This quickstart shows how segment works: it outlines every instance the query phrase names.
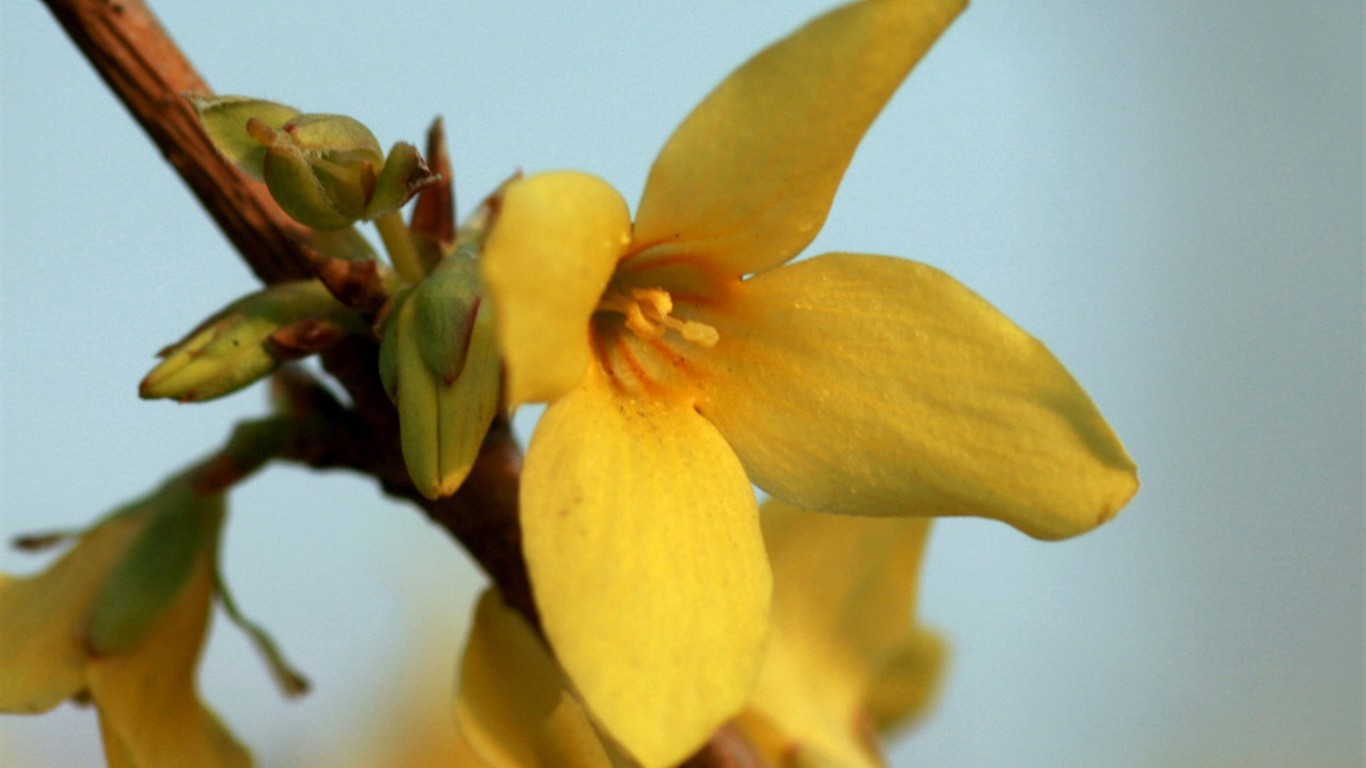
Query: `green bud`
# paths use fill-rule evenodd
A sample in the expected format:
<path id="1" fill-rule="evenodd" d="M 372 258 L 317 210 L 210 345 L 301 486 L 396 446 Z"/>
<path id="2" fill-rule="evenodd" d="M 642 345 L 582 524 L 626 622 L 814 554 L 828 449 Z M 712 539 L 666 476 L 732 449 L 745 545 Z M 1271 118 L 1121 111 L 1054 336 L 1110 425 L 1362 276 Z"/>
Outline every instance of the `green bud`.
<path id="1" fill-rule="evenodd" d="M 145 399 L 169 398 L 184 402 L 209 400 L 234 392 L 269 374 L 283 361 L 286 351 L 273 343 L 272 337 L 289 329 L 297 323 L 315 323 L 320 320 L 346 329 L 360 321 L 316 280 L 275 284 L 237 300 L 215 314 L 180 341 L 163 350 L 159 355 L 165 359 L 142 380 L 138 394 Z"/>
<path id="2" fill-rule="evenodd" d="M 398 297 L 383 329 L 379 363 L 383 385 L 399 411 L 402 451 L 413 483 L 424 496 L 434 499 L 454 494 L 469 472 L 500 403 L 501 367 L 493 331 L 492 313 L 483 297 L 474 262 L 460 255 L 445 258 L 430 276 Z"/>
<path id="3" fill-rule="evenodd" d="M 212 550 L 225 510 L 222 494 L 198 495 L 189 479 L 183 475 L 173 479 L 151 495 L 115 514 L 145 514 L 151 517 L 117 565 L 106 577 L 93 603 L 86 638 L 91 650 L 100 656 L 126 652 L 139 642 L 174 601 L 189 578 L 200 557 Z"/>
<path id="4" fill-rule="evenodd" d="M 254 121 L 269 129 L 278 129 L 301 114 L 298 110 L 278 103 L 240 96 L 226 96 L 206 97 L 191 94 L 188 98 L 197 113 L 203 127 L 217 150 L 251 176 L 259 180 L 263 178 L 263 164 L 266 147 L 246 129 L 249 122 Z"/>
<path id="5" fill-rule="evenodd" d="M 255 119 L 249 120 L 246 131 L 264 146 L 263 177 L 274 198 L 291 217 L 313 228 L 326 230 L 341 229 L 361 217 L 374 189 L 377 169 L 383 166 L 384 160 L 378 142 L 365 126 L 349 117 L 334 115 L 300 115 L 277 129 Z"/>
<path id="6" fill-rule="evenodd" d="M 423 186 L 436 180 L 413 145 L 398 142 L 386 158 L 374 134 L 360 122 L 344 115 L 302 114 L 293 108 L 267 101 L 236 97 L 190 98 L 216 147 L 246 172 L 264 181 L 277 203 L 292 218 L 314 229 L 325 231 L 341 229 L 360 219 L 370 220 L 400 208 Z"/>

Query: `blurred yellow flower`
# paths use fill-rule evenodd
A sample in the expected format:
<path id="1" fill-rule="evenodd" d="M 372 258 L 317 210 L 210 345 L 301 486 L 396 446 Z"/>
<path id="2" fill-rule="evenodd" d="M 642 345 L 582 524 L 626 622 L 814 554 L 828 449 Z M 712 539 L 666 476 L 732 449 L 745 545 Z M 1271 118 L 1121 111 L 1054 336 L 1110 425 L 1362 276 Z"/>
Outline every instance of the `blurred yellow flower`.
<path id="1" fill-rule="evenodd" d="M 931 522 L 924 518 L 866 518 L 813 513 L 770 499 L 763 507 L 763 531 L 774 574 L 773 635 L 751 703 L 739 719 L 740 726 L 774 767 L 837 766 L 844 768 L 874 768 L 883 765 L 874 738 L 926 712 L 938 687 L 946 656 L 946 646 L 936 633 L 913 624 L 920 566 Z"/>
<path id="2" fill-rule="evenodd" d="M 525 619 L 507 606 L 494 588 L 480 596 L 460 671 L 454 716 L 461 735 L 486 768 L 601 768 L 631 764 L 615 746 L 599 737 L 581 703 L 571 692 L 570 683 Z"/>
<path id="3" fill-rule="evenodd" d="M 652 169 L 633 224 L 621 195 L 598 178 L 568 171 L 535 175 L 509 184 L 481 262 L 495 311 L 511 403 L 550 402 L 527 453 L 521 501 L 524 548 L 545 635 L 589 710 L 646 766 L 677 762 L 745 704 L 762 660 L 770 584 L 750 482 L 804 509 L 862 515 L 974 515 L 999 519 L 1041 539 L 1083 533 L 1113 516 L 1137 489 L 1135 466 L 1089 398 L 1045 347 L 959 283 L 929 266 L 888 257 L 837 253 L 788 264 L 819 231 L 857 144 L 896 87 L 963 6 L 962 0 L 865 0 L 828 13 L 752 58 L 709 95 L 673 134 Z"/>
<path id="4" fill-rule="evenodd" d="M 451 663 L 455 659 L 453 637 L 464 632 L 464 627 L 433 618 L 446 615 L 448 594 L 434 600 L 432 591 L 404 591 L 404 595 L 422 597 L 405 605 L 406 642 L 389 653 L 390 664 L 378 671 L 368 694 L 352 703 L 347 721 L 333 726 L 343 730 L 327 742 L 327 749 L 302 751 L 297 748 L 275 752 L 266 763 L 311 768 L 484 768 L 485 764 L 457 728 L 451 705 L 454 680 Z"/>
<path id="5" fill-rule="evenodd" d="M 198 697 L 193 676 L 208 627 L 214 591 L 214 544 L 223 513 L 221 497 L 194 497 L 187 483 L 174 481 L 152 497 L 109 516 L 81 535 L 77 544 L 46 571 L 33 577 L 0 576 L 0 712 L 42 713 L 73 697 L 88 697 L 97 709 L 105 755 L 112 768 L 243 768 L 252 764 L 249 755 Z"/>
<path id="6" fill-rule="evenodd" d="M 773 632 L 755 690 L 737 721 L 741 731 L 769 764 L 777 768 L 820 765 L 835 768 L 872 768 L 883 765 L 875 737 L 927 708 L 938 685 L 945 655 L 944 645 L 935 634 L 912 623 L 918 571 L 930 522 L 916 518 L 869 519 L 804 512 L 771 499 L 763 506 L 764 532 L 774 570 Z M 455 719 L 481 764 L 490 768 L 608 768 L 634 764 L 626 753 L 595 731 L 589 714 L 571 692 L 571 684 L 525 621 L 489 590 L 480 601 L 463 662 Z"/>

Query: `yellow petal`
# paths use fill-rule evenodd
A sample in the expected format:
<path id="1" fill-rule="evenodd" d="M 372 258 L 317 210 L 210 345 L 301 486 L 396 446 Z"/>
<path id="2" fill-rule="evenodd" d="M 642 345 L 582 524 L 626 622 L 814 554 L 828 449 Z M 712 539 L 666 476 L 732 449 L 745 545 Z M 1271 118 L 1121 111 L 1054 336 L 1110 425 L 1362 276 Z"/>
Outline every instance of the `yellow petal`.
<path id="1" fill-rule="evenodd" d="M 350 708 L 346 726 L 347 738 L 329 740 L 323 749 L 313 751 L 306 760 L 289 763 L 300 768 L 487 768 L 458 727 L 452 711 L 453 679 L 455 675 L 451 623 L 418 608 L 434 604 L 406 592 L 403 603 L 417 609 L 414 613 L 404 612 L 406 620 L 402 622 L 406 629 L 402 643 L 389 649 L 388 664 L 374 676 L 374 684 L 365 691 L 364 705 Z"/>
<path id="2" fill-rule="evenodd" d="M 579 383 L 590 361 L 590 318 L 630 237 L 630 215 L 624 202 L 615 190 L 596 177 L 570 171 L 537 175 L 510 183 L 481 258 L 483 278 L 494 304 L 496 324 L 507 371 L 507 397 L 512 407 L 527 402 L 552 401 Z"/>
<path id="3" fill-rule="evenodd" d="M 454 739 L 450 759 L 438 764 L 446 768 L 489 768 L 488 764 L 483 761 L 465 736 L 457 730 Z M 393 768 L 410 768 L 414 765 L 411 759 L 393 763 Z"/>
<path id="4" fill-rule="evenodd" d="M 766 636 L 770 583 L 752 490 L 738 461 L 714 428 L 687 406 L 627 398 L 608 386 L 594 367 L 583 385 L 549 407 L 538 427 L 527 454 L 522 493 L 523 545 L 543 627 L 555 654 L 589 708 L 607 731 L 647 768 L 675 764 L 700 746 L 720 724 L 740 711 L 754 681 Z"/>
<path id="5" fill-rule="evenodd" d="M 88 653 L 82 640 L 92 605 L 105 579 L 147 524 L 150 514 L 115 514 L 81 536 L 79 543 L 44 573 L 30 577 L 0 576 L 0 711 L 15 713 L 47 711 L 86 687 L 84 667 Z"/>
<path id="6" fill-rule="evenodd" d="M 1000 519 L 1037 538 L 1054 539 L 1082 533 L 1110 519 L 1138 489 L 1135 466 L 1090 399 L 1046 348 L 965 287 L 932 267 L 889 257 L 832 254 L 767 272 L 741 284 L 735 299 L 703 320 L 717 328 L 721 339 L 708 358 L 709 395 L 698 407 L 729 440 L 758 486 L 805 509 L 866 515 L 974 515 Z"/>
<path id="7" fill-rule="evenodd" d="M 880 732 L 887 732 L 916 720 L 928 710 L 940 689 L 948 654 L 947 644 L 936 632 L 917 628 L 910 633 L 884 661 L 865 697 L 864 707 L 873 726 Z"/>
<path id="8" fill-rule="evenodd" d="M 151 768 L 193 765 L 208 768 L 245 768 L 252 764 L 248 754 L 198 698 L 195 686 L 195 669 L 208 626 L 213 586 L 212 556 L 206 550 L 181 594 L 139 644 L 127 652 L 91 660 L 87 670 L 91 695 L 99 711 L 102 736 L 112 766 Z"/>
<path id="9" fill-rule="evenodd" d="M 652 260 L 681 256 L 699 258 L 735 275 L 759 271 L 790 259 L 811 241 L 824 222 L 840 180 L 862 136 L 907 73 L 962 8 L 966 0 L 869 0 L 833 10 L 755 56 L 720 84 L 687 118 L 667 143 L 652 168 L 636 217 L 633 251 L 645 250 L 638 258 Z"/>
<path id="10" fill-rule="evenodd" d="M 453 726 L 448 710 L 423 711 L 418 716 L 424 721 L 417 724 L 419 730 L 396 731 L 394 739 L 384 744 L 380 751 L 358 753 L 353 745 L 344 743 L 338 745 L 339 758 L 312 761 L 310 765 L 320 768 L 420 768 L 499 768 L 493 764 L 484 761 L 470 744 L 467 738 Z M 437 722 L 442 726 L 441 732 L 431 732 Z M 403 723 L 394 726 L 400 728 L 409 724 Z"/>
<path id="11" fill-rule="evenodd" d="M 456 722 L 482 763 L 493 768 L 610 768 L 613 764 L 581 705 L 570 694 L 567 680 L 525 620 L 506 606 L 495 590 L 488 590 L 480 599 L 463 661 L 455 708 Z"/>
<path id="12" fill-rule="evenodd" d="M 783 642 L 824 643 L 830 647 L 817 655 L 837 652 L 858 657 L 861 663 L 879 661 L 899 643 L 909 626 L 916 599 L 920 565 L 930 527 L 929 519 L 900 517 L 871 518 L 842 516 L 801 510 L 776 499 L 768 499 L 762 510 L 763 531 L 774 576 L 775 635 L 781 631 Z"/>
<path id="13" fill-rule="evenodd" d="M 774 574 L 773 637 L 751 704 L 750 729 L 756 717 L 765 725 L 757 729 L 764 744 L 778 745 L 783 752 L 834 765 L 871 768 L 882 764 L 868 747 L 864 728 L 869 688 L 886 672 L 889 660 L 899 657 L 910 635 L 920 563 L 930 522 L 921 518 L 858 518 L 800 511 L 771 498 L 762 509 L 764 534 Z"/>

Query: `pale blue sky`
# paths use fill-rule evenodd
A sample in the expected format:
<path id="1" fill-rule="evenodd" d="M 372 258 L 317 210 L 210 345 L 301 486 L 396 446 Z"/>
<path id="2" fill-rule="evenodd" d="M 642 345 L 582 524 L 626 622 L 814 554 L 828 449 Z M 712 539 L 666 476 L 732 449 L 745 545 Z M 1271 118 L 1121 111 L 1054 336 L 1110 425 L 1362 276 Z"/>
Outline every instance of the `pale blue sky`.
<path id="1" fill-rule="evenodd" d="M 846 250 L 896 254 L 932 263 L 958 277 L 1047 343 L 1091 393 L 1139 462 L 1144 490 L 1111 525 L 1070 543 L 1040 544 L 998 524 L 958 520 L 938 525 L 924 576 L 924 615 L 954 640 L 953 669 L 938 711 L 895 750 L 896 766 L 1360 766 L 1366 708 L 1366 583 L 1363 262 L 1363 11 L 1360 3 L 1013 1 L 973 5 L 908 81 L 861 147 L 814 252 Z M 231 250 L 35 0 L 13 0 L 0 8 L 0 129 L 0 535 L 80 523 L 149 488 L 186 458 L 211 450 L 234 420 L 264 411 L 260 388 L 199 407 L 137 401 L 136 388 L 157 349 L 254 284 Z M 214 87 L 362 118 L 384 142 L 419 138 L 434 114 L 446 116 L 463 210 L 515 169 L 579 168 L 604 176 L 634 201 L 656 150 L 689 108 L 739 61 L 827 6 L 816 0 L 667 3 L 470 3 L 291 0 L 259 5 L 168 0 L 155 7 Z M 363 741 L 391 698 L 395 665 L 422 665 L 433 704 L 441 702 L 477 578 L 438 531 L 358 478 L 277 468 L 234 493 L 224 557 L 239 600 L 313 677 L 317 692 L 301 703 L 281 702 L 239 633 L 219 621 L 201 675 L 206 696 L 266 766 L 291 766 L 340 739 Z M 27 765 L 91 765 L 99 748 L 93 715 L 66 707 L 56 716 L 0 719 L 5 754 Z M 5 571 L 31 570 L 40 561 L 5 551 Z"/>

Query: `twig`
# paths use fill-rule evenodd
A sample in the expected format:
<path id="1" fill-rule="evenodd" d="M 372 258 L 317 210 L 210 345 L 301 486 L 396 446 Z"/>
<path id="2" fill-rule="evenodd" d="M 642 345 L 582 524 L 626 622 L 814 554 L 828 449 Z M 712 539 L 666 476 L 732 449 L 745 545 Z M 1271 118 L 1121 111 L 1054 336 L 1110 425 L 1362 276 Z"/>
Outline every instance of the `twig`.
<path id="1" fill-rule="evenodd" d="M 179 174 L 258 277 L 266 283 L 309 277 L 308 262 L 299 245 L 308 241 L 307 230 L 282 214 L 263 186 L 250 184 L 244 175 L 216 153 L 184 95 L 211 95 L 210 89 L 141 0 L 43 0 L 67 33 Z"/>

